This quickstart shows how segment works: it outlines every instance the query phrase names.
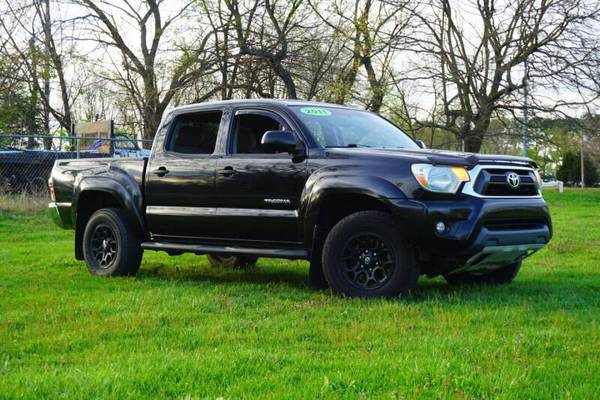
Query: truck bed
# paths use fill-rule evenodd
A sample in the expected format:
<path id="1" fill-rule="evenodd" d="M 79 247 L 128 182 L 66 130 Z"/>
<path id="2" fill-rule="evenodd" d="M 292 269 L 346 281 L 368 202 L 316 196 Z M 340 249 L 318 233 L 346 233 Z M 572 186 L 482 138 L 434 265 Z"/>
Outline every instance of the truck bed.
<path id="1" fill-rule="evenodd" d="M 87 175 L 94 175 L 108 172 L 125 174 L 134 180 L 143 194 L 144 176 L 147 158 L 94 158 L 92 159 L 60 160 L 56 160 L 51 173 L 56 203 L 71 203 L 74 195 L 74 185 L 77 178 L 82 179 Z"/>

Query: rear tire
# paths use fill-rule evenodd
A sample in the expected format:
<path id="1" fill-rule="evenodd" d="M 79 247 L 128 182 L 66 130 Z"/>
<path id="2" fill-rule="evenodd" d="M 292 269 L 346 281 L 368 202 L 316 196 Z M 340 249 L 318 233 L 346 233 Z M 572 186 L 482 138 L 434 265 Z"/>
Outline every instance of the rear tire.
<path id="1" fill-rule="evenodd" d="M 139 233 L 131 224 L 127 215 L 123 210 L 115 208 L 105 208 L 97 211 L 91 216 L 84 231 L 83 244 L 84 257 L 89 271 L 94 275 L 109 276 L 135 275 L 139 269 L 143 252 L 140 245 Z"/>
<path id="2" fill-rule="evenodd" d="M 334 292 L 350 297 L 394 297 L 405 295 L 416 286 L 418 275 L 418 266 L 415 259 L 413 249 L 400 233 L 397 225 L 391 223 L 389 214 L 377 211 L 365 211 L 352 214 L 339 221 L 328 234 L 323 249 L 323 271 L 328 284 Z"/>
<path id="3" fill-rule="evenodd" d="M 244 269 L 251 268 L 255 267 L 258 259 L 258 257 L 252 256 L 229 256 L 217 254 L 207 254 L 207 258 L 209 262 L 212 267 L 221 268 Z"/>
<path id="4" fill-rule="evenodd" d="M 483 274 L 476 274 L 467 272 L 445 275 L 444 277 L 449 284 L 490 284 L 494 285 L 507 284 L 511 283 L 515 278 L 521 267 L 522 263 L 520 260 L 519 262 L 502 267 Z"/>

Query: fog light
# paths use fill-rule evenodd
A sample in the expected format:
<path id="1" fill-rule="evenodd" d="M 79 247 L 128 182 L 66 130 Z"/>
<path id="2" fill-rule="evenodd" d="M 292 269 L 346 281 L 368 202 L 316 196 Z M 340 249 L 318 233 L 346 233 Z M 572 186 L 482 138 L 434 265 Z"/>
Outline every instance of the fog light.
<path id="1" fill-rule="evenodd" d="M 435 226 L 436 232 L 439 234 L 443 233 L 446 229 L 446 226 L 444 222 L 440 221 L 438 221 Z"/>

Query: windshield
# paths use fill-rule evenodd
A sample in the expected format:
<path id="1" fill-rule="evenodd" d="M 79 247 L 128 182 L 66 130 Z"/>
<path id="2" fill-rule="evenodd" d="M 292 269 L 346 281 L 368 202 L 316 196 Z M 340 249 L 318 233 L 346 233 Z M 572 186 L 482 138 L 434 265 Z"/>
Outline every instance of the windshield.
<path id="1" fill-rule="evenodd" d="M 324 148 L 329 147 L 358 147 L 389 148 L 393 149 L 402 148 L 416 149 L 420 148 L 403 131 L 380 116 L 366 111 L 333 107 L 299 106 L 291 106 L 292 112 L 304 123 L 318 143 Z"/>

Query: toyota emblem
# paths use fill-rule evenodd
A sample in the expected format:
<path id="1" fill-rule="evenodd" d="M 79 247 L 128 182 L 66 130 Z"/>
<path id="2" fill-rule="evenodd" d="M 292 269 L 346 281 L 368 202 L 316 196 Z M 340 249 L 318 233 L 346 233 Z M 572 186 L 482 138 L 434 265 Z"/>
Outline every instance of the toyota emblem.
<path id="1" fill-rule="evenodd" d="M 506 177 L 506 181 L 512 190 L 513 189 L 518 189 L 520 185 L 520 177 L 517 173 L 513 172 L 509 172 Z"/>

